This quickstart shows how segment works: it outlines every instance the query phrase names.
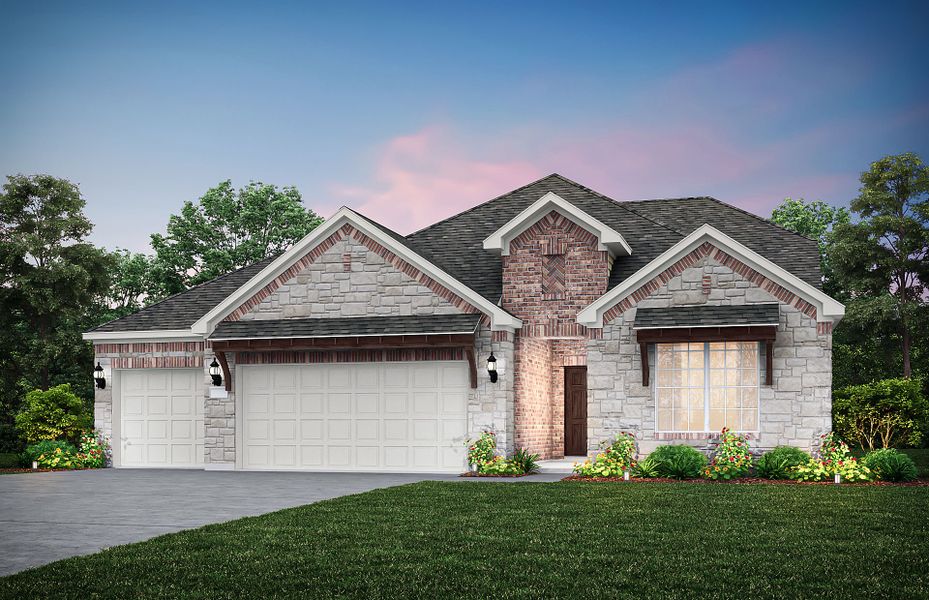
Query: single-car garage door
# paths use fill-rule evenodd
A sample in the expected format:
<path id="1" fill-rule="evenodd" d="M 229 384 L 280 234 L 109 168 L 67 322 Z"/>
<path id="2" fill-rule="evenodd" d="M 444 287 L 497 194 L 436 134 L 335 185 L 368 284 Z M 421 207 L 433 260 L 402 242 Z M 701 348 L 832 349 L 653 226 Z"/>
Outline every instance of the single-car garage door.
<path id="1" fill-rule="evenodd" d="M 255 469 L 441 471 L 462 471 L 465 466 L 466 415 L 469 379 L 466 362 L 435 362 L 240 366 L 242 377 L 243 450 L 241 467 Z"/>
<path id="2" fill-rule="evenodd" d="M 204 464 L 203 371 L 198 369 L 128 369 L 119 371 L 120 443 L 119 466 L 136 467 L 196 467 Z"/>

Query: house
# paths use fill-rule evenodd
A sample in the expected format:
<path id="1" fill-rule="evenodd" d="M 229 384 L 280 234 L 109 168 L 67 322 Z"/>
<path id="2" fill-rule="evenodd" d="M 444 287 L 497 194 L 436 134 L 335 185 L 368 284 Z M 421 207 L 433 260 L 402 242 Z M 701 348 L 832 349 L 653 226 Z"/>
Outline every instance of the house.
<path id="1" fill-rule="evenodd" d="M 809 448 L 812 440 L 831 428 L 831 333 L 845 309 L 822 291 L 817 244 L 742 210 L 707 197 L 617 202 L 555 173 L 405 237 L 345 207 L 285 253 L 218 278 L 88 332 L 106 385 L 96 391 L 95 424 L 113 437 L 115 466 L 244 469 L 457 471 L 465 469 L 465 440 L 491 428 L 502 449 L 527 448 L 547 459 L 590 453 L 621 430 L 635 431 L 644 452 L 664 442 L 705 446 L 724 425 L 747 435 L 760 449 L 786 444 Z"/>

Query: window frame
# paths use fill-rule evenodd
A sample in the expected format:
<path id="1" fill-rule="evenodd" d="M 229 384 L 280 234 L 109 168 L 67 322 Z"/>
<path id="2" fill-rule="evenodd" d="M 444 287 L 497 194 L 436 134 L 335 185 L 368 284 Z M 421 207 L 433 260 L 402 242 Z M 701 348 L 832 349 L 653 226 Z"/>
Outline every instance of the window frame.
<path id="1" fill-rule="evenodd" d="M 654 403 L 654 430 L 656 434 L 710 434 L 715 433 L 710 427 L 711 378 L 710 353 L 710 344 L 722 342 L 700 341 L 689 342 L 654 342 L 654 374 L 652 378 L 652 396 Z M 680 387 L 659 385 L 661 374 L 659 355 L 661 346 L 673 346 L 682 343 L 703 345 L 703 375 L 704 421 L 702 430 L 661 429 L 659 425 L 659 389 L 679 390 L 700 389 L 692 386 Z M 740 389 L 753 387 L 756 393 L 755 420 L 755 429 L 740 429 L 730 428 L 735 432 L 743 434 L 760 434 L 760 421 L 761 387 L 764 368 L 762 355 L 766 353 L 765 342 L 761 341 L 731 340 L 732 343 L 756 344 L 756 374 L 754 386 L 735 386 Z M 687 373 L 692 370 L 688 362 Z M 739 411 L 743 413 L 745 409 L 740 406 Z M 722 390 L 733 386 L 722 386 Z M 673 404 L 670 410 L 674 410 Z M 688 347 L 687 353 L 691 352 Z"/>

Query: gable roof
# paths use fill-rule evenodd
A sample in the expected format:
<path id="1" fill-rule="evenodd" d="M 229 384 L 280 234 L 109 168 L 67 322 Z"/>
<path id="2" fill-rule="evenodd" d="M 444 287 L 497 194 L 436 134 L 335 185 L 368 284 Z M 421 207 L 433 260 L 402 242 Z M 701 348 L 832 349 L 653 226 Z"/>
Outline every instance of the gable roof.
<path id="1" fill-rule="evenodd" d="M 814 288 L 822 289 L 817 242 L 781 228 L 762 218 L 712 198 L 704 197 L 618 202 L 558 174 L 552 174 L 406 236 L 401 235 L 344 207 L 336 216 L 350 213 L 400 255 L 427 266 L 431 272 L 466 291 L 469 301 L 480 302 L 486 310 L 498 312 L 514 325 L 518 320 L 498 306 L 502 293 L 502 260 L 499 253 L 484 248 L 484 240 L 549 193 L 580 210 L 594 221 L 615 232 L 631 248 L 631 255 L 619 254 L 613 262 L 608 289 L 613 289 L 706 223 L 774 263 Z M 272 257 L 195 287 L 127 316 L 102 325 L 84 335 L 90 340 L 125 332 L 186 332 L 219 309 L 230 298 L 253 282 L 282 257 Z M 322 231 L 330 219 L 297 244 L 295 248 Z M 209 329 L 200 325 L 197 332 L 201 335 Z"/>
<path id="2" fill-rule="evenodd" d="M 625 202 L 618 202 L 557 174 L 552 174 L 409 235 L 407 239 L 418 251 L 427 252 L 447 271 L 493 301 L 499 301 L 502 293 L 502 262 L 500 256 L 483 248 L 484 239 L 539 200 L 546 193 L 551 192 L 618 232 L 630 245 L 632 252 L 630 256 L 618 256 L 613 264 L 608 289 L 612 289 L 706 222 L 817 288 L 822 288 L 817 242 L 781 228 L 762 218 L 714 199 L 703 197 Z"/>

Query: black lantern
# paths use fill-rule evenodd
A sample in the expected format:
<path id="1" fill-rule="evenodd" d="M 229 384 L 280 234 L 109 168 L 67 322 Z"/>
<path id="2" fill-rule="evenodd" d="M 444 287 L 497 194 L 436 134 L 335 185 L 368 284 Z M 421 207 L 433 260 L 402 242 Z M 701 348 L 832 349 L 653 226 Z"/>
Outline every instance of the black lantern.
<path id="1" fill-rule="evenodd" d="M 218 386 L 222 385 L 222 374 L 220 366 L 214 356 L 213 360 L 209 366 L 209 375 L 211 376 L 213 385 Z"/>
<path id="2" fill-rule="evenodd" d="M 497 382 L 498 376 L 496 368 L 496 364 L 497 360 L 492 351 L 487 360 L 487 370 L 489 374 L 490 380 L 493 384 Z"/>
<path id="3" fill-rule="evenodd" d="M 105 389 L 106 385 L 106 381 L 103 368 L 99 361 L 93 371 L 93 377 L 96 384 L 97 388 L 101 389 Z"/>

